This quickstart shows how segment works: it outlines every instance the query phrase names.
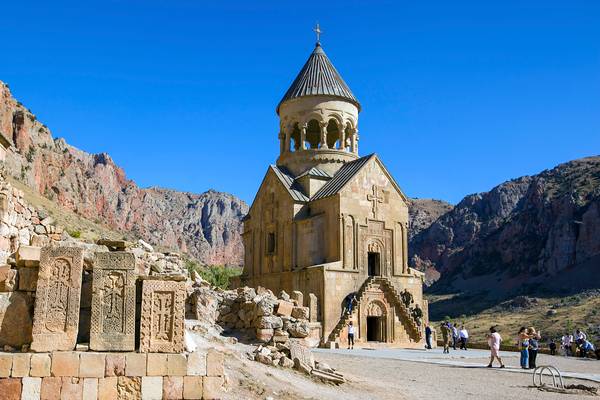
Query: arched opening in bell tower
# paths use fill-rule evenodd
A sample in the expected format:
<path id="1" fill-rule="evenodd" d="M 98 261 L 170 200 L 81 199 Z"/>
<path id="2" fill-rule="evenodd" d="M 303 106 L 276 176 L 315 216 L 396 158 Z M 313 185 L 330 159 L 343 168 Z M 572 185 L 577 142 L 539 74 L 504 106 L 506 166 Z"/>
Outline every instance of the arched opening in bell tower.
<path id="1" fill-rule="evenodd" d="M 334 119 L 330 119 L 327 126 L 327 144 L 330 149 L 338 149 L 340 142 L 340 130 L 338 127 L 338 122 Z"/>
<path id="2" fill-rule="evenodd" d="M 306 148 L 313 149 L 317 149 L 319 146 L 321 133 L 320 128 L 319 121 L 313 119 L 308 122 L 306 130 Z"/>

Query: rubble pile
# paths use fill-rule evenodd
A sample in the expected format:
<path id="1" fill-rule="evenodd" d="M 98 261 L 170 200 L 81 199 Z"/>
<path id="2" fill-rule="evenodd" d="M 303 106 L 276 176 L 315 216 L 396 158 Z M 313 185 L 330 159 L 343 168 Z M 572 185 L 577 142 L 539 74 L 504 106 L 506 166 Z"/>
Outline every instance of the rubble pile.
<path id="1" fill-rule="evenodd" d="M 272 341 L 268 344 L 258 346 L 248 358 L 266 365 L 288 368 L 293 368 L 312 377 L 329 383 L 340 384 L 345 382 L 343 375 L 337 372 L 326 363 L 320 363 L 315 361 L 310 348 L 305 346 L 295 339 L 291 339 L 283 343 L 277 343 Z"/>
<path id="2" fill-rule="evenodd" d="M 254 331 L 257 340 L 264 342 L 285 343 L 291 338 L 303 339 L 308 337 L 311 332 L 309 320 L 309 307 L 302 306 L 297 299 L 293 299 L 283 290 L 277 298 L 269 289 L 244 287 L 236 290 L 227 291 L 223 292 L 221 301 L 218 308 L 218 315 L 216 322 L 226 330 L 236 329 Z"/>

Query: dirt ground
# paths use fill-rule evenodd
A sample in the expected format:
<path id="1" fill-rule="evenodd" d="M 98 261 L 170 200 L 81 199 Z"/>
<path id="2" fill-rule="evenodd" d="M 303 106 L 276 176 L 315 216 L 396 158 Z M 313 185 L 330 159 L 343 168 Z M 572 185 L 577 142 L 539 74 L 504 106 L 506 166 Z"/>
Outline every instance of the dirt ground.
<path id="1" fill-rule="evenodd" d="M 543 392 L 531 387 L 531 375 L 501 371 L 480 366 L 451 366 L 399 360 L 358 356 L 348 353 L 316 353 L 315 358 L 319 361 L 324 362 L 343 373 L 348 380 L 345 384 L 338 386 L 317 382 L 295 371 L 267 366 L 231 355 L 227 358 L 228 390 L 225 399 L 330 399 L 334 400 L 375 399 L 389 400 L 438 399 L 533 399 L 537 400 L 554 399 L 592 399 L 596 397 L 585 395 L 571 395 Z M 584 384 L 589 386 L 600 387 L 598 383 L 574 379 L 566 379 L 565 384 Z M 564 366 L 572 371 L 572 360 L 558 360 L 565 362 Z M 509 364 L 515 364 L 511 360 L 507 360 Z M 593 363 L 594 370 L 598 367 Z"/>

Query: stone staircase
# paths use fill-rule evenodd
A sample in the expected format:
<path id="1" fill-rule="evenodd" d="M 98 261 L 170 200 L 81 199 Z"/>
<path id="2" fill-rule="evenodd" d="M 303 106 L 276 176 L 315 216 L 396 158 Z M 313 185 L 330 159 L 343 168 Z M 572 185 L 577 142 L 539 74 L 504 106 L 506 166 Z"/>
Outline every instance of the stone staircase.
<path id="1" fill-rule="evenodd" d="M 366 293 L 369 289 L 377 287 L 384 292 L 390 304 L 394 306 L 408 336 L 408 337 L 417 343 L 422 337 L 422 332 L 411 314 L 409 309 L 405 306 L 398 292 L 390 280 L 381 276 L 369 276 L 361 286 L 357 293 L 357 305 L 353 310 L 352 314 L 344 314 L 339 321 L 328 337 L 326 343 L 336 342 L 347 323 L 357 312 L 358 307 L 364 299 Z"/>

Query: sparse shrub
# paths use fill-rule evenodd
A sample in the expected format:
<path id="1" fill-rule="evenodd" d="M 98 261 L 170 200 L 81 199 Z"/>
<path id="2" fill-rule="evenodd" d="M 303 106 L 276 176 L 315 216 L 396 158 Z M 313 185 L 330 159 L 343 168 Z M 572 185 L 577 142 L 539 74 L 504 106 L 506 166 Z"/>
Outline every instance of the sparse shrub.
<path id="1" fill-rule="evenodd" d="M 67 230 L 68 233 L 71 237 L 76 238 L 80 238 L 81 236 L 81 231 L 77 230 Z"/>
<path id="2" fill-rule="evenodd" d="M 32 146 L 30 146 L 26 155 L 26 158 L 29 163 L 33 162 L 35 154 L 35 148 Z"/>
<path id="3" fill-rule="evenodd" d="M 190 274 L 195 271 L 205 280 L 209 282 L 212 285 L 224 289 L 228 289 L 230 278 L 241 275 L 242 270 L 240 268 L 230 267 L 226 267 L 221 265 L 201 266 L 195 261 L 189 259 L 186 263 L 186 268 Z"/>

